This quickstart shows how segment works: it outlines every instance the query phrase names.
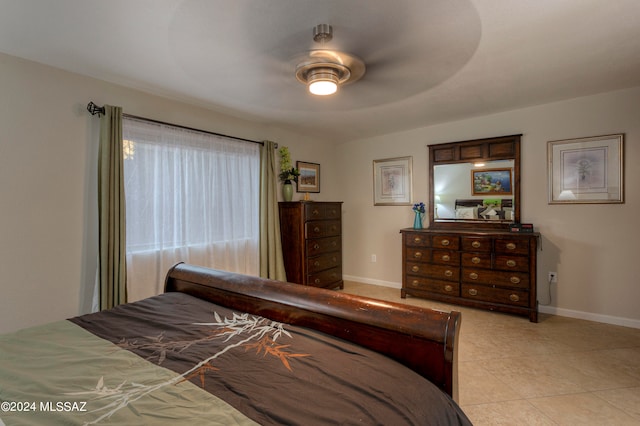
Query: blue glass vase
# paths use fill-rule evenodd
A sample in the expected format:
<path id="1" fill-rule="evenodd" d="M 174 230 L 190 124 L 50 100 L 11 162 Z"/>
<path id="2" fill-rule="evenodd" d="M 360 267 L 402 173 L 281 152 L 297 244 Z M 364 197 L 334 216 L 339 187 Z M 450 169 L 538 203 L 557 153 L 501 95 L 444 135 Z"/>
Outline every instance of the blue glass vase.
<path id="1" fill-rule="evenodd" d="M 415 215 L 413 228 L 416 229 L 422 229 L 422 213 L 415 211 Z"/>

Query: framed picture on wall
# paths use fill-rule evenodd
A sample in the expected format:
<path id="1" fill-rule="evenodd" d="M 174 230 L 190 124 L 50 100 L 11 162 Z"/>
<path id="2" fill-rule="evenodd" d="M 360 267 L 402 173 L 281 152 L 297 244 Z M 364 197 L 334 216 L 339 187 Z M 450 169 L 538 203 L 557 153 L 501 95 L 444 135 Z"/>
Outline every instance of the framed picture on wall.
<path id="1" fill-rule="evenodd" d="M 552 141 L 548 142 L 549 204 L 598 203 L 624 203 L 624 185 L 623 152 L 624 134 L 612 134 L 609 135 Z"/>
<path id="2" fill-rule="evenodd" d="M 296 166 L 300 173 L 297 185 L 297 192 L 304 193 L 320 193 L 320 165 L 316 163 L 297 161 Z"/>
<path id="3" fill-rule="evenodd" d="M 512 195 L 512 168 L 494 168 L 492 169 L 478 169 L 471 170 L 471 181 L 472 195 L 476 196 L 489 195 Z"/>
<path id="4" fill-rule="evenodd" d="M 403 206 L 412 204 L 412 156 L 375 160 L 373 162 L 373 169 L 374 205 L 378 206 L 389 205 L 399 205 Z"/>

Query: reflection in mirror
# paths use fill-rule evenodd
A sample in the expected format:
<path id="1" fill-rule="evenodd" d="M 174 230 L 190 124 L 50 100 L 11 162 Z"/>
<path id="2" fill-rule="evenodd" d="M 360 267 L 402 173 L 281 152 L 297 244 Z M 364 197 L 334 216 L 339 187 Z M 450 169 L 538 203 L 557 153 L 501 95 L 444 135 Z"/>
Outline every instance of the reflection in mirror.
<path id="1" fill-rule="evenodd" d="M 443 164 L 433 166 L 434 203 L 434 219 L 461 219 L 513 221 L 513 193 L 509 185 L 514 181 L 512 174 L 514 166 L 514 160 L 500 160 L 498 161 L 485 161 L 482 166 L 477 166 L 473 163 Z M 490 169 L 506 169 L 511 171 L 511 178 L 506 182 L 494 181 L 490 187 L 486 187 L 486 193 L 479 189 L 474 190 L 472 182 L 472 172 Z"/>
<path id="2" fill-rule="evenodd" d="M 429 228 L 438 229 L 509 229 L 511 223 L 520 221 L 520 140 L 522 135 L 511 135 L 488 138 L 428 145 L 429 153 L 429 198 L 431 205 L 428 210 Z"/>

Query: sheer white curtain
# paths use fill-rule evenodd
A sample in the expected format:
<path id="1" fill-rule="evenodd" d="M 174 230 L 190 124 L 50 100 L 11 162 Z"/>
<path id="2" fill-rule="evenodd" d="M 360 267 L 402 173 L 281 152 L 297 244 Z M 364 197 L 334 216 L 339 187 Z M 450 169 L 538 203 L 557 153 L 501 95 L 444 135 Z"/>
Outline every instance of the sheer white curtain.
<path id="1" fill-rule="evenodd" d="M 173 264 L 182 261 L 198 265 L 259 276 L 259 226 L 260 148 L 258 144 L 236 141 L 213 135 L 152 122 L 124 117 L 123 123 L 125 192 L 127 208 L 127 264 L 128 300 L 133 301 L 162 293 L 166 272 Z"/>

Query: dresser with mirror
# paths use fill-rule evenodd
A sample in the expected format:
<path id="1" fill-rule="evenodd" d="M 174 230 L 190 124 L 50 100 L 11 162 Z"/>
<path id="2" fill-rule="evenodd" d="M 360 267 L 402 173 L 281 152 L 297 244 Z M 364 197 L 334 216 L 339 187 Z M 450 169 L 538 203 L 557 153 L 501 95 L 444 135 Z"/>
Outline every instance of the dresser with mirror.
<path id="1" fill-rule="evenodd" d="M 522 232 L 519 227 L 521 209 L 520 190 L 520 134 L 499 137 L 429 145 L 429 180 L 428 227 L 424 229 L 402 228 L 403 266 L 402 297 L 419 297 L 454 304 L 525 316 L 537 323 L 538 316 L 536 287 L 536 259 L 539 234 L 532 232 Z"/>

